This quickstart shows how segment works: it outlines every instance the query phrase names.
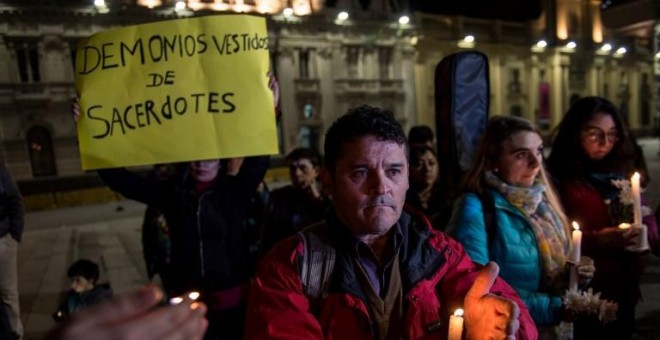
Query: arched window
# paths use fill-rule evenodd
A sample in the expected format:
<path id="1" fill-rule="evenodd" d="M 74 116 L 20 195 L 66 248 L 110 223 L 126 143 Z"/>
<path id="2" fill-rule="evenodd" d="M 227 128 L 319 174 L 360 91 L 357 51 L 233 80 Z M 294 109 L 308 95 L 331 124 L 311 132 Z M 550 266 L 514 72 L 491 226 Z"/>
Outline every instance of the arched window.
<path id="1" fill-rule="evenodd" d="M 27 132 L 27 140 L 33 177 L 55 176 L 57 174 L 55 164 L 55 158 L 53 150 L 52 139 L 49 130 L 42 126 L 34 126 Z"/>

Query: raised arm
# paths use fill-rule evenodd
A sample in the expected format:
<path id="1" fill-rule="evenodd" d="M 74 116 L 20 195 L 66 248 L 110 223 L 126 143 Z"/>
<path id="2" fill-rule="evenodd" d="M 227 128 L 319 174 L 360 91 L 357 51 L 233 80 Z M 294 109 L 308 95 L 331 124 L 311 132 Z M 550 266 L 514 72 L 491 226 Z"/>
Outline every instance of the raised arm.
<path id="1" fill-rule="evenodd" d="M 98 173 L 104 182 L 114 191 L 128 198 L 148 205 L 152 205 L 158 207 L 171 192 L 167 190 L 167 182 L 143 177 L 124 168 L 114 168 L 112 169 L 106 169 L 98 170 Z"/>

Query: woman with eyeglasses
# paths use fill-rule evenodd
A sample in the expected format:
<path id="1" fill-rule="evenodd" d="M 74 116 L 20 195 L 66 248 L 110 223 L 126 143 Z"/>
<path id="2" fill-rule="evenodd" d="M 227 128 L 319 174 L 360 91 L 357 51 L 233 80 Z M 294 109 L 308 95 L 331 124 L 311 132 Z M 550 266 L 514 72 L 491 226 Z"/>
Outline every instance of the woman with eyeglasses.
<path id="1" fill-rule="evenodd" d="M 633 223 L 632 205 L 620 199 L 621 186 L 617 180 L 629 180 L 634 171 L 641 172 L 644 182 L 648 177 L 639 146 L 625 125 L 617 108 L 608 100 L 598 97 L 586 97 L 576 101 L 563 118 L 556 130 L 552 142 L 552 151 L 547 160 L 546 165 L 555 182 L 568 218 L 578 222 L 583 233 L 581 253 L 594 259 L 597 270 L 591 284 L 595 292 L 601 292 L 603 298 L 618 302 L 617 321 L 603 325 L 596 318 L 579 320 L 575 325 L 575 339 L 631 339 L 635 318 L 635 307 L 640 298 L 639 280 L 644 268 L 642 253 L 625 250 L 632 244 L 639 234 L 638 230 L 621 229 L 617 226 L 622 222 Z M 655 217 L 651 214 L 642 218 L 648 229 L 649 244 L 653 245 L 657 238 L 657 227 Z"/>

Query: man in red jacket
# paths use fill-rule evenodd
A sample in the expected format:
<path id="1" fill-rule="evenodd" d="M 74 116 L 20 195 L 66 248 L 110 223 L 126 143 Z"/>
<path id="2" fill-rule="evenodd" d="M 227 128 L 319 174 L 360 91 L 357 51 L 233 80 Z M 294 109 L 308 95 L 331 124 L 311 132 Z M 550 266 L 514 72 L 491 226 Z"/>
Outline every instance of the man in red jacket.
<path id="1" fill-rule="evenodd" d="M 403 212 L 408 180 L 407 146 L 405 134 L 390 112 L 366 106 L 352 110 L 336 121 L 328 131 L 325 141 L 325 163 L 322 178 L 323 185 L 332 197 L 333 208 L 325 220 L 276 245 L 261 263 L 250 293 L 247 317 L 246 339 L 282 338 L 321 339 L 434 339 L 447 338 L 450 314 L 459 308 L 465 309 L 465 331 L 468 339 L 537 339 L 537 331 L 527 309 L 510 286 L 497 277 L 498 267 L 493 263 L 481 268 L 473 263 L 460 245 L 440 232 L 434 231 L 423 216 Z"/>

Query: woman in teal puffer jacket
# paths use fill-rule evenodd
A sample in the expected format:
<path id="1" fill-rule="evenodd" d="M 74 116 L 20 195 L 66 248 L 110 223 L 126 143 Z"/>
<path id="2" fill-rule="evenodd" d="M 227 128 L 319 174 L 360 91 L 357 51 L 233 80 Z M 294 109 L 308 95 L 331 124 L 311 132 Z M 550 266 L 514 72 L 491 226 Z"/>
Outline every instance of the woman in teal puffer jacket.
<path id="1" fill-rule="evenodd" d="M 543 143 L 537 129 L 528 121 L 514 117 L 494 117 L 489 123 L 465 183 L 466 193 L 455 202 L 452 216 L 447 232 L 462 244 L 474 262 L 485 264 L 491 261 L 497 262 L 501 269 L 500 276 L 513 286 L 526 304 L 541 334 L 552 336 L 562 317 L 562 296 L 568 285 L 567 262 L 571 245 L 566 218 L 556 195 L 549 182 L 543 169 Z M 580 281 L 585 284 L 593 275 L 594 269 L 592 265 L 578 266 Z"/>

